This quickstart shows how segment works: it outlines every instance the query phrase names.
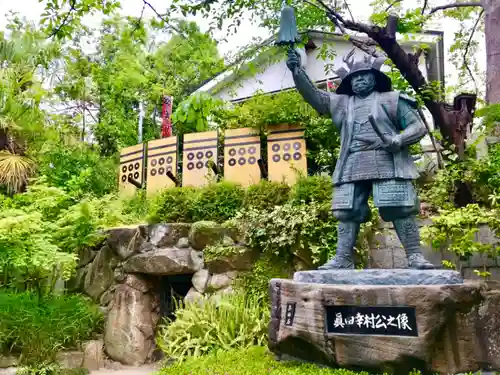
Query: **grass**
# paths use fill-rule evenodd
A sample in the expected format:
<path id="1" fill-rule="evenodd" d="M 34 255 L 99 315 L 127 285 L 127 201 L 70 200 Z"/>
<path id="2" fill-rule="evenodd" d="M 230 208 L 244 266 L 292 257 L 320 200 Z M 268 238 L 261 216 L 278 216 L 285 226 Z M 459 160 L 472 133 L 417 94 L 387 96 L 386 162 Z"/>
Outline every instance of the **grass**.
<path id="1" fill-rule="evenodd" d="M 53 362 L 58 351 L 68 349 L 76 348 L 79 343 L 92 338 L 94 333 L 102 330 L 103 318 L 96 305 L 87 298 L 77 295 L 68 295 L 47 297 L 39 301 L 36 295 L 29 293 L 10 293 L 0 290 L 0 354 L 4 352 L 10 352 L 16 355 L 20 355 L 21 364 L 30 366 L 42 363 L 49 363 Z"/>
<path id="2" fill-rule="evenodd" d="M 247 349 L 241 349 L 229 351 L 220 351 L 201 357 L 192 357 L 181 363 L 179 363 L 163 368 L 158 375 L 270 375 L 371 375 L 366 372 L 355 372 L 343 369 L 321 368 L 315 365 L 291 362 L 278 362 L 274 360 L 272 356 L 265 347 L 258 346 L 254 346 Z"/>

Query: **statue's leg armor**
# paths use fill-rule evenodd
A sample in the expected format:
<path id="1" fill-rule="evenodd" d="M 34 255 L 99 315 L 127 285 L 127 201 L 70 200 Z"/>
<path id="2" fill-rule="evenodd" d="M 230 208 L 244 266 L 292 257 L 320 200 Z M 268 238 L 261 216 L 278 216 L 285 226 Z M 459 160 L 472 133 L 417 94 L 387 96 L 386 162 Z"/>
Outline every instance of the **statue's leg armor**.
<path id="1" fill-rule="evenodd" d="M 435 269 L 436 267 L 431 263 L 425 259 L 421 252 L 419 227 L 416 221 L 416 217 L 414 213 L 415 209 L 411 207 L 389 207 L 385 208 L 381 208 L 380 213 L 384 221 L 392 221 L 397 234 L 406 252 L 409 268 L 418 269 Z"/>
<path id="2" fill-rule="evenodd" d="M 370 212 L 368 204 L 368 200 L 371 190 L 371 185 L 364 183 L 356 183 L 354 186 L 352 209 L 339 209 L 333 203 L 333 215 L 339 220 L 337 246 L 335 257 L 323 265 L 319 267 L 320 270 L 335 269 L 354 269 L 354 258 L 353 253 L 360 227 L 360 224 L 369 220 Z"/>

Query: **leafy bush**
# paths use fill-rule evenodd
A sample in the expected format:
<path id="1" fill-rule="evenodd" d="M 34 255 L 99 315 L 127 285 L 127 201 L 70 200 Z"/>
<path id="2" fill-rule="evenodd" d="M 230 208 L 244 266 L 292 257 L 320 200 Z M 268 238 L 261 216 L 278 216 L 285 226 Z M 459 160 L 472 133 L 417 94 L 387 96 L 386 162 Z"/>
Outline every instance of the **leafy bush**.
<path id="1" fill-rule="evenodd" d="M 37 291 L 40 295 L 44 293 L 42 289 L 42 281 L 48 278 L 55 273 L 59 273 L 65 279 L 69 279 L 76 265 L 76 256 L 60 251 L 53 236 L 55 229 L 51 223 L 43 221 L 41 213 L 33 212 L 28 213 L 20 210 L 7 210 L 0 213 L 0 272 L 3 281 L 7 281 L 10 286 L 25 285 Z"/>
<path id="2" fill-rule="evenodd" d="M 193 201 L 191 206 L 192 218 L 195 221 L 213 221 L 221 223 L 235 216 L 236 212 L 242 208 L 245 195 L 245 191 L 241 186 L 227 181 L 223 181 L 218 183 L 208 185 L 198 190 Z"/>
<path id="3" fill-rule="evenodd" d="M 293 267 L 285 262 L 277 256 L 267 254 L 262 256 L 255 262 L 250 270 L 246 272 L 240 273 L 234 285 L 236 290 L 241 290 L 241 292 L 259 299 L 263 301 L 264 304 L 269 305 L 269 291 L 268 293 L 269 281 L 273 278 L 282 278 L 286 279 L 291 277 L 293 273 Z"/>
<path id="4" fill-rule="evenodd" d="M 284 262 L 290 263 L 294 258 L 298 258 L 304 266 L 310 268 L 325 262 L 334 255 L 336 239 L 336 221 L 328 208 L 313 201 L 307 205 L 293 205 L 289 203 L 282 206 L 277 206 L 269 211 L 261 211 L 254 209 L 248 209 L 239 213 L 231 222 L 244 236 L 244 242 L 251 247 L 265 253 L 277 255 Z"/>
<path id="5" fill-rule="evenodd" d="M 490 244 L 482 244 L 476 240 L 476 234 L 479 230 L 479 225 L 487 225 L 498 233 L 500 230 L 500 214 L 499 210 L 490 210 L 473 204 L 458 209 L 444 210 L 440 210 L 439 215 L 432 218 L 432 224 L 422 228 L 421 232 L 423 241 L 429 244 L 433 249 L 440 250 L 447 250 L 457 255 L 460 259 L 465 260 L 469 258 L 475 253 L 485 254 L 492 258 L 496 258 L 499 254 L 499 249 Z"/>
<path id="6" fill-rule="evenodd" d="M 103 158 L 98 151 L 83 143 L 69 144 L 57 143 L 47 143 L 38 156 L 40 174 L 46 177 L 47 183 L 53 186 L 62 188 L 68 192 L 73 196 L 79 197 L 84 195 L 91 194 L 99 197 L 110 193 L 116 191 L 117 185 L 117 179 L 116 175 L 117 161 L 113 158 Z"/>
<path id="7" fill-rule="evenodd" d="M 247 348 L 228 351 L 219 351 L 200 358 L 191 358 L 184 362 L 165 367 L 160 371 L 160 375 L 182 375 L 193 374 L 216 375 L 222 374 L 239 375 L 266 375 L 270 374 L 275 375 L 371 375 L 366 372 L 357 372 L 341 369 L 324 368 L 311 364 L 292 362 L 278 362 L 274 360 L 272 356 L 265 347 L 257 346 Z"/>
<path id="8" fill-rule="evenodd" d="M 201 302 L 188 303 L 175 311 L 175 321 L 167 320 L 166 324 L 160 327 L 157 337 L 157 344 L 167 357 L 183 362 L 188 356 L 196 357 L 210 353 L 220 349 L 227 350 L 237 348 L 245 348 L 255 345 L 265 345 L 267 338 L 267 328 L 269 320 L 269 309 L 257 298 L 240 294 L 225 295 L 217 302 L 212 299 L 205 300 Z"/>
<path id="9" fill-rule="evenodd" d="M 252 185 L 247 189 L 246 193 L 244 206 L 259 209 L 271 209 L 275 206 L 279 206 L 284 204 L 288 201 L 290 192 L 290 186 L 284 183 L 261 180 L 258 184 Z"/>
<path id="10" fill-rule="evenodd" d="M 79 343 L 92 338 L 93 333 L 102 331 L 103 318 L 97 306 L 88 299 L 77 295 L 69 296 L 52 297 L 41 300 L 33 294 L 29 293 L 15 294 L 0 291 L 0 352 L 10 352 L 21 355 L 21 364 L 30 365 L 35 365 L 54 361 L 56 353 L 60 350 L 76 348 Z"/>
<path id="11" fill-rule="evenodd" d="M 151 205 L 151 210 L 148 219 L 149 223 L 170 222 L 192 222 L 191 209 L 192 203 L 197 189 L 190 187 L 175 187 L 173 188 L 166 189 L 156 196 Z"/>
<path id="12" fill-rule="evenodd" d="M 320 203 L 330 204 L 332 196 L 332 192 L 333 186 L 330 178 L 322 176 L 314 176 L 306 177 L 302 176 L 292 188 L 291 197 L 291 201 L 297 204 L 305 203 L 308 204 L 313 200 Z"/>
<path id="13" fill-rule="evenodd" d="M 101 230 L 115 226 L 136 223 L 141 221 L 140 215 L 131 211 L 128 202 L 136 198 L 120 198 L 114 195 L 108 195 L 100 198 L 83 199 L 78 203 L 72 206 L 61 214 L 56 223 L 57 228 L 56 237 L 61 247 L 67 251 L 72 252 L 76 252 L 85 247 L 94 247 L 103 237 Z"/>

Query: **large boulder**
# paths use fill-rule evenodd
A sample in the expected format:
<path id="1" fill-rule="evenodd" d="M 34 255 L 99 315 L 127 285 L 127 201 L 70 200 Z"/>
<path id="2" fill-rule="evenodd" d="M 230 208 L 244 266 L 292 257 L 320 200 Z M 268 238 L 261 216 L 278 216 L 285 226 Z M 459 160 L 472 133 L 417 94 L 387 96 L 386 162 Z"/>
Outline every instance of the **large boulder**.
<path id="1" fill-rule="evenodd" d="M 104 340 L 105 344 L 105 349 L 110 358 L 121 363 L 128 365 L 139 365 L 145 363 L 154 343 L 155 318 L 152 311 L 152 297 L 125 284 L 118 285 L 108 316 L 106 323 Z"/>
<path id="2" fill-rule="evenodd" d="M 203 261 L 201 253 L 190 249 L 164 248 L 141 254 L 135 255 L 127 260 L 123 265 L 124 272 L 137 273 L 141 273 L 155 275 L 162 275 L 191 274 L 203 268 Z"/>
<path id="3" fill-rule="evenodd" d="M 121 259 L 126 259 L 138 252 L 141 247 L 146 241 L 144 230 L 140 227 L 136 226 L 131 226 L 127 227 L 115 228 L 107 230 L 107 244 L 115 253 L 119 255 Z"/>
<path id="4" fill-rule="evenodd" d="M 72 292 L 80 292 L 84 290 L 85 279 L 88 272 L 91 266 L 92 265 L 88 264 L 87 265 L 83 267 L 76 270 L 76 272 L 67 283 L 67 289 Z"/>
<path id="5" fill-rule="evenodd" d="M 85 247 L 79 251 L 78 258 L 79 259 L 78 266 L 80 268 L 85 266 L 92 262 L 95 258 L 98 252 L 91 248 L 87 247 Z"/>
<path id="6" fill-rule="evenodd" d="M 196 250 L 203 250 L 206 246 L 215 244 L 221 242 L 224 238 L 225 229 L 220 225 L 214 222 L 208 221 L 201 221 L 193 224 L 189 233 L 189 241 L 192 247 Z"/>
<path id="7" fill-rule="evenodd" d="M 112 284 L 114 280 L 114 269 L 118 263 L 118 259 L 112 249 L 108 246 L 104 246 L 99 252 L 90 267 L 85 277 L 84 288 L 84 292 L 95 300 L 98 300 L 101 296 Z"/>
<path id="8" fill-rule="evenodd" d="M 212 273 L 221 273 L 234 270 L 242 271 L 245 270 L 250 270 L 257 259 L 259 255 L 258 252 L 252 250 L 246 247 L 234 245 L 236 246 L 229 247 L 227 252 L 219 255 L 212 255 L 206 259 L 205 264 L 206 268 Z"/>
<path id="9" fill-rule="evenodd" d="M 416 368 L 425 373 L 451 374 L 500 369 L 500 290 L 491 290 L 485 284 L 467 282 L 463 284 L 444 285 L 335 285 L 306 283 L 274 278 L 270 283 L 271 309 L 271 322 L 269 328 L 269 348 L 279 356 L 290 356 L 334 366 L 360 368 L 375 372 L 387 371 L 391 373 L 405 374 Z M 373 318 L 367 311 L 357 316 L 352 307 L 359 308 L 384 308 L 385 313 L 373 311 Z M 415 320 L 412 324 L 411 315 L 401 313 L 403 307 L 415 311 Z M 325 306 L 331 306 L 334 311 L 328 319 Z M 398 333 L 387 330 L 393 327 L 399 329 Z M 410 316 L 410 320 L 403 319 Z"/>
<path id="10" fill-rule="evenodd" d="M 170 223 L 168 224 L 152 224 L 147 227 L 148 236 L 148 240 L 153 246 L 161 248 L 162 247 L 171 247 L 175 245 L 180 238 L 184 238 L 188 236 L 192 224 L 184 223 Z"/>
<path id="11" fill-rule="evenodd" d="M 103 340 L 92 340 L 84 343 L 83 346 L 83 351 L 84 355 L 83 362 L 83 367 L 91 371 L 95 371 L 105 367 L 104 344 Z"/>

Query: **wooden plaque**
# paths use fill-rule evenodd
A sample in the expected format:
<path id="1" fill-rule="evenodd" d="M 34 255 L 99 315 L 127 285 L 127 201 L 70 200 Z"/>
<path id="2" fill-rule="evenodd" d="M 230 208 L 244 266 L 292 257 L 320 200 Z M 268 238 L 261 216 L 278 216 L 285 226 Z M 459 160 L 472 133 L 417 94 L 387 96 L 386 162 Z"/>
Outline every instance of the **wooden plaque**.
<path id="1" fill-rule="evenodd" d="M 137 187 L 130 183 L 127 178 L 131 177 L 142 185 L 144 184 L 144 177 L 143 173 L 144 167 L 144 146 L 142 143 L 137 145 L 128 147 L 122 149 L 120 155 L 119 187 L 120 192 L 127 195 L 132 195 L 137 191 Z"/>
<path id="2" fill-rule="evenodd" d="M 261 157 L 261 153 L 260 136 L 251 128 L 241 128 L 237 129 L 226 130 L 224 138 L 225 142 L 224 147 L 224 178 L 229 181 L 234 182 L 246 187 L 258 183 L 261 177 L 260 169 L 257 162 Z"/>
<path id="3" fill-rule="evenodd" d="M 174 187 L 175 183 L 166 174 L 170 171 L 175 176 L 177 176 L 177 137 L 173 136 L 168 138 L 159 139 L 148 142 L 148 152 L 147 171 L 148 175 L 147 182 L 147 194 L 153 194 L 159 191 L 170 187 Z"/>
<path id="4" fill-rule="evenodd" d="M 269 126 L 268 131 L 268 172 L 270 181 L 283 181 L 291 185 L 295 183 L 299 172 L 307 175 L 306 145 L 304 137 L 304 129 L 297 125 L 282 124 L 282 125 Z"/>
<path id="5" fill-rule="evenodd" d="M 182 174 L 183 186 L 195 186 L 197 187 L 206 185 L 210 182 L 215 180 L 215 174 L 209 166 L 209 159 L 217 164 L 217 152 L 218 136 L 217 131 L 212 131 L 208 132 L 184 134 L 183 157 L 183 172 Z"/>

